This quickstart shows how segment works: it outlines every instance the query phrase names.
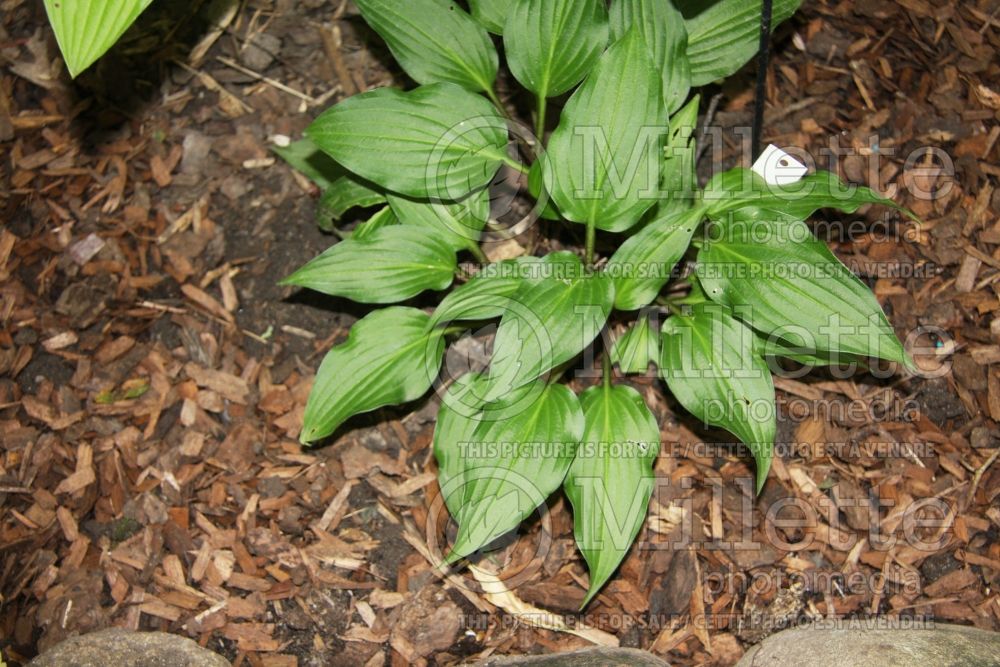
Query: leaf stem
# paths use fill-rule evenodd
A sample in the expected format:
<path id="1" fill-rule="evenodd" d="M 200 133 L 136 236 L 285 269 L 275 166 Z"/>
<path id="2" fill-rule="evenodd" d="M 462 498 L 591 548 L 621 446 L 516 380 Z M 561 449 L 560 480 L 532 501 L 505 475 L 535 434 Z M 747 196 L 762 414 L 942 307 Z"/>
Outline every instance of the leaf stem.
<path id="1" fill-rule="evenodd" d="M 471 243 L 468 245 L 468 249 L 471 253 L 480 263 L 485 264 L 489 264 L 490 260 L 480 246 L 476 243 Z"/>
<path id="2" fill-rule="evenodd" d="M 596 238 L 596 221 L 592 219 L 593 220 L 588 221 L 586 230 L 585 261 L 588 267 L 594 265 Z"/>
<path id="3" fill-rule="evenodd" d="M 547 105 L 547 97 L 544 95 L 539 95 L 537 99 L 537 108 L 535 124 L 535 138 L 539 147 L 544 146 L 544 136 L 546 123 Z"/>
<path id="4" fill-rule="evenodd" d="M 609 389 L 612 383 L 613 369 L 611 359 L 611 353 L 609 349 L 605 349 L 602 358 L 603 382 L 604 389 Z"/>
<path id="5" fill-rule="evenodd" d="M 521 163 L 514 159 L 509 156 L 505 156 L 503 159 L 504 164 L 512 168 L 525 175 L 528 175 L 530 172 L 530 168 Z"/>
<path id="6" fill-rule="evenodd" d="M 490 87 L 485 89 L 485 93 L 496 108 L 507 120 L 513 120 L 510 114 L 504 106 L 498 95 L 492 87 Z"/>

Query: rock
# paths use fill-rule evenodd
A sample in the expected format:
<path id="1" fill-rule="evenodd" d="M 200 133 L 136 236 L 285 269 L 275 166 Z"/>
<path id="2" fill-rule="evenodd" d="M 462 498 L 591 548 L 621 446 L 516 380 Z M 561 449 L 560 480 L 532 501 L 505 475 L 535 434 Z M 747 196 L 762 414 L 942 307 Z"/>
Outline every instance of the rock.
<path id="1" fill-rule="evenodd" d="M 981 426 L 972 429 L 969 440 L 972 447 L 978 449 L 991 448 L 996 446 L 996 434 L 987 427 Z"/>
<path id="2" fill-rule="evenodd" d="M 281 51 L 281 38 L 267 33 L 259 33 L 254 35 L 240 54 L 240 59 L 246 67 L 259 73 L 266 69 L 274 62 L 276 54 Z"/>
<path id="3" fill-rule="evenodd" d="M 809 656 L 808 662 L 833 667 L 909 667 L 913 665 L 933 665 L 937 667 L 1000 666 L 1000 633 L 989 632 L 970 627 L 938 624 L 924 628 L 867 628 L 865 620 L 843 622 L 845 627 L 831 628 L 805 626 L 784 631 L 771 636 L 749 650 L 737 666 L 797 667 L 802 664 L 804 656 Z"/>
<path id="4" fill-rule="evenodd" d="M 668 663 L 647 652 L 636 649 L 618 648 L 594 648 L 548 655 L 524 656 L 509 656 L 489 658 L 476 664 L 476 667 L 599 667 L 670 667 Z"/>
<path id="5" fill-rule="evenodd" d="M 194 641 L 180 636 L 157 632 L 133 632 L 115 628 L 67 639 L 31 661 L 28 667 L 104 667 L 111 665 L 118 667 L 229 667 L 229 662 L 220 656 L 197 645 Z"/>
<path id="6" fill-rule="evenodd" d="M 206 170 L 206 165 L 212 145 L 214 139 L 194 130 L 189 130 L 185 135 L 182 143 L 183 153 L 180 165 L 180 173 L 201 176 Z"/>

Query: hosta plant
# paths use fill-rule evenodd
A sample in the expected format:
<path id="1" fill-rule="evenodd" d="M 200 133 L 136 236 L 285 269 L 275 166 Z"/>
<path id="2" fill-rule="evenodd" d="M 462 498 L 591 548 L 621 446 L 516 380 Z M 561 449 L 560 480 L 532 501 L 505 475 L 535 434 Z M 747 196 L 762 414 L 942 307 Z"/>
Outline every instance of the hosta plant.
<path id="1" fill-rule="evenodd" d="M 620 375 L 656 368 L 676 401 L 700 420 L 733 433 L 755 457 L 758 490 L 768 473 L 777 422 L 770 360 L 780 356 L 813 363 L 876 357 L 907 364 L 909 360 L 872 293 L 812 234 L 805 221 L 817 209 L 831 207 L 850 213 L 869 203 L 889 203 L 866 188 L 846 186 L 830 173 L 815 173 L 792 185 L 772 187 L 750 169 L 727 170 L 699 189 L 693 172 L 698 99 L 691 90 L 737 71 L 755 52 L 761 3 L 751 0 L 685 1 L 684 14 L 662 0 L 470 0 L 470 11 L 445 0 L 355 0 L 362 14 L 416 85 L 409 90 L 378 88 L 344 100 L 317 118 L 301 141 L 279 151 L 321 186 L 320 222 L 343 238 L 284 282 L 374 306 L 321 363 L 305 412 L 301 441 L 311 444 L 330 436 L 353 415 L 419 399 L 437 385 L 442 399 L 433 442 L 442 496 L 458 527 L 446 559 L 450 563 L 472 555 L 514 528 L 561 488 L 572 504 L 576 540 L 590 570 L 589 600 L 613 574 L 644 522 L 661 432 L 644 395 L 622 382 Z M 490 200 L 499 175 L 517 174 L 552 236 L 581 239 L 577 249 L 489 261 L 498 212 Z M 446 348 L 467 331 L 497 320 L 488 365 L 448 377 L 440 371 Z M 501 44 L 510 76 L 528 91 L 515 97 L 533 116 L 521 125 L 496 92 Z M 602 358 L 603 379 L 596 382 L 567 382 L 582 366 L 581 358 Z M 372 209 L 371 217 L 350 230 L 336 227 L 349 209 Z M 799 1 L 777 0 L 775 19 L 787 19 Z M 695 261 L 696 271 L 674 275 L 683 258 Z M 438 305 L 427 309 L 427 299 L 395 306 L 429 291 Z M 633 324 L 616 337 L 622 320 Z"/>

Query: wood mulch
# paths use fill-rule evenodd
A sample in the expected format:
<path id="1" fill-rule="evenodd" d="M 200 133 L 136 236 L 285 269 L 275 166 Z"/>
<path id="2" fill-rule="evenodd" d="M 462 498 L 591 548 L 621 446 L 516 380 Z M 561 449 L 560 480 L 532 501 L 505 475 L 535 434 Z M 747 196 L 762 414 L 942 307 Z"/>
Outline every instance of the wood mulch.
<path id="1" fill-rule="evenodd" d="M 818 220 L 836 252 L 870 282 L 902 336 L 919 328 L 917 361 L 938 378 L 812 375 L 779 380 L 780 454 L 760 499 L 749 491 L 749 458 L 681 413 L 653 378 L 634 379 L 661 419 L 665 454 L 657 464 L 659 488 L 639 545 L 585 615 L 575 614 L 587 586 L 565 501 L 559 499 L 476 566 L 443 578 L 433 566 L 448 535 L 430 447 L 435 400 L 354 420 L 330 446 L 306 451 L 296 442 L 316 363 L 364 310 L 349 303 L 279 289 L 276 280 L 332 243 L 312 223 L 316 192 L 266 148 L 277 134 L 296 138 L 311 117 L 346 93 L 394 81 L 384 53 L 345 2 L 250 0 L 245 3 L 156 3 L 121 47 L 74 85 L 64 78 L 38 2 L 0 1 L 0 651 L 15 665 L 68 636 L 113 625 L 182 633 L 244 666 L 447 664 L 494 654 L 567 649 L 598 643 L 646 648 L 678 665 L 731 664 L 776 627 L 810 618 L 882 616 L 895 622 L 953 622 L 1000 630 L 1000 243 L 1000 5 L 994 0 L 809 1 L 796 21 L 780 30 L 769 92 L 768 141 L 818 154 L 834 140 L 849 154 L 834 167 L 848 180 L 891 189 L 926 222 L 917 228 L 882 210 Z M 748 124 L 752 99 L 750 72 L 725 83 L 715 123 L 727 128 Z M 724 161 L 733 162 L 738 140 L 728 131 L 715 142 Z M 192 35 L 169 30 L 177 16 L 198 24 Z"/>

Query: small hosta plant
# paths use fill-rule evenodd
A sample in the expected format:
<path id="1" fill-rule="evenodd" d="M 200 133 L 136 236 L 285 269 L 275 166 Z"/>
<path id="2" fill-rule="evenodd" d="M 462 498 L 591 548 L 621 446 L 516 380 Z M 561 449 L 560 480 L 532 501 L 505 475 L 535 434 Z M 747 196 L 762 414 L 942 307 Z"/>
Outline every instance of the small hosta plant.
<path id="1" fill-rule="evenodd" d="M 691 90 L 737 71 L 756 51 L 761 4 L 752 0 L 685 1 L 685 16 L 662 0 L 471 0 L 470 12 L 445 0 L 355 0 L 365 20 L 384 40 L 404 71 L 418 84 L 410 90 L 380 88 L 346 99 L 322 114 L 307 131 L 307 139 L 279 151 L 323 187 L 319 222 L 332 229 L 349 208 L 375 209 L 370 219 L 338 234 L 343 238 L 284 282 L 375 306 L 322 361 L 306 409 L 300 440 L 309 444 L 330 436 L 352 415 L 420 399 L 436 385 L 443 398 L 433 440 L 442 496 L 458 528 L 446 560 L 466 558 L 515 528 L 562 488 L 572 504 L 576 540 L 590 570 L 588 602 L 618 567 L 645 519 L 660 442 L 660 428 L 644 396 L 613 374 L 644 373 L 654 364 L 674 398 L 701 421 L 727 430 L 748 445 L 755 459 L 758 490 L 768 473 L 777 423 L 770 360 L 779 356 L 812 363 L 876 357 L 907 364 L 909 360 L 872 293 L 813 235 L 804 221 L 819 207 L 852 212 L 864 204 L 890 204 L 866 188 L 846 186 L 830 173 L 815 173 L 789 186 L 771 186 L 749 169 L 728 170 L 699 190 L 693 171 L 698 100 Z M 499 174 L 518 173 L 550 235 L 580 240 L 579 248 L 491 261 L 483 239 L 496 237 L 498 206 L 490 191 Z M 447 347 L 490 321 L 497 323 L 486 363 L 465 373 L 440 372 Z M 516 96 L 532 115 L 520 124 L 495 91 L 501 42 L 510 74 L 528 93 Z M 602 357 L 603 378 L 577 395 L 566 381 L 586 359 Z M 427 291 L 435 296 L 437 307 L 381 306 L 409 300 Z M 799 0 L 777 0 L 776 20 L 788 18 Z M 697 266 L 689 275 L 674 275 L 685 257 Z M 621 336 L 609 333 L 622 320 L 633 322 Z"/>

